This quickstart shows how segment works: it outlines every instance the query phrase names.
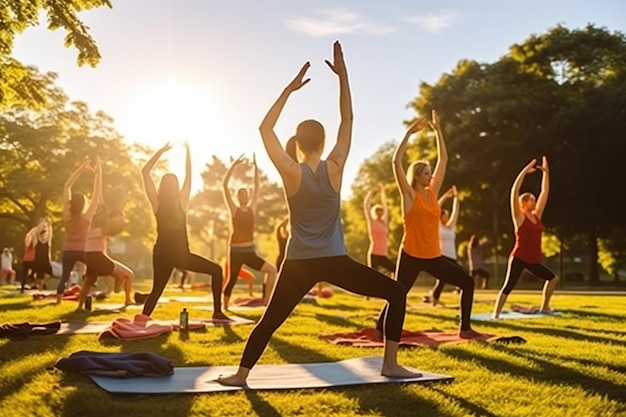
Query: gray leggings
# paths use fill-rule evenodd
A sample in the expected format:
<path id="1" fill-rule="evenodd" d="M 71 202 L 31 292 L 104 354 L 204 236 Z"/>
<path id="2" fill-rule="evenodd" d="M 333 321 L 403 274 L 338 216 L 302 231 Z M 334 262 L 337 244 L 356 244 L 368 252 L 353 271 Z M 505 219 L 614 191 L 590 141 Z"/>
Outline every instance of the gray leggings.
<path id="1" fill-rule="evenodd" d="M 266 310 L 261 319 L 252 332 L 244 350 L 240 365 L 250 370 L 257 362 L 274 332 L 279 328 L 303 297 L 320 281 L 324 281 L 357 294 L 386 299 L 389 307 L 384 319 L 384 333 L 387 340 L 399 342 L 405 314 L 406 302 L 405 290 L 401 284 L 345 255 L 341 256 L 299 260 L 288 259 L 284 261 L 275 287 Z"/>

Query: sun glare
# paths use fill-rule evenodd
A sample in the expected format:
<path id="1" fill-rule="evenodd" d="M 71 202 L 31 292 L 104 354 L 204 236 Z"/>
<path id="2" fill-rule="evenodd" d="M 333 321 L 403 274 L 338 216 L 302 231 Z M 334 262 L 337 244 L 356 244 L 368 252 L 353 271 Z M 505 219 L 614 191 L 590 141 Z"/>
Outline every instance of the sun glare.
<path id="1" fill-rule="evenodd" d="M 176 175 L 184 174 L 184 142 L 189 142 L 192 152 L 192 161 L 195 172 L 206 161 L 202 159 L 201 154 L 208 158 L 202 150 L 207 148 L 207 141 L 211 143 L 211 153 L 220 156 L 228 154 L 227 143 L 210 139 L 217 137 L 225 137 L 211 91 L 207 85 L 198 85 L 187 83 L 179 79 L 170 79 L 139 91 L 134 98 L 129 100 L 128 106 L 122 117 L 118 118 L 120 130 L 128 143 L 139 143 L 150 147 L 155 150 L 169 142 L 175 146 L 163 157 L 169 161 L 170 168 Z"/>

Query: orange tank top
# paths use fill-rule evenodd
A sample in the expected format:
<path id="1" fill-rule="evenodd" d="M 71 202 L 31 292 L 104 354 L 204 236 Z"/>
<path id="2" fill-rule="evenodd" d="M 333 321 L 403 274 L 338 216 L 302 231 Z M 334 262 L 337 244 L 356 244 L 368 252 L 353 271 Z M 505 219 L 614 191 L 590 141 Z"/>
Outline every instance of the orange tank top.
<path id="1" fill-rule="evenodd" d="M 410 209 L 404 216 L 404 225 L 403 250 L 409 255 L 417 258 L 428 259 L 436 258 L 441 256 L 441 251 L 439 239 L 440 207 L 436 197 L 430 188 L 425 188 L 430 200 L 426 200 L 422 193 L 416 191 L 413 205 Z"/>

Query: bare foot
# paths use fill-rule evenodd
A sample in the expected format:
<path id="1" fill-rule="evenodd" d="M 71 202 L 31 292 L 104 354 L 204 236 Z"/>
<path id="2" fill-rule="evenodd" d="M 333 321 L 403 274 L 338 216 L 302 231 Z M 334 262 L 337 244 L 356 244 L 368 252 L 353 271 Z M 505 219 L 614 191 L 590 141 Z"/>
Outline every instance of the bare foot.
<path id="1" fill-rule="evenodd" d="M 224 320 L 232 320 L 222 312 L 220 311 L 218 312 L 214 312 L 212 316 L 213 319 Z"/>
<path id="2" fill-rule="evenodd" d="M 242 387 L 246 386 L 246 378 L 242 377 L 237 374 L 232 375 L 227 377 L 219 376 L 215 381 L 221 384 L 221 385 L 230 386 L 237 386 Z"/>
<path id="3" fill-rule="evenodd" d="M 471 329 L 467 330 L 460 330 L 458 334 L 460 338 L 467 339 L 484 339 L 484 337 L 482 334 L 475 331 Z"/>
<path id="4" fill-rule="evenodd" d="M 391 378 L 418 378 L 424 375 L 420 373 L 413 372 L 397 364 L 393 365 L 389 365 L 384 363 L 381 371 L 381 375 Z"/>

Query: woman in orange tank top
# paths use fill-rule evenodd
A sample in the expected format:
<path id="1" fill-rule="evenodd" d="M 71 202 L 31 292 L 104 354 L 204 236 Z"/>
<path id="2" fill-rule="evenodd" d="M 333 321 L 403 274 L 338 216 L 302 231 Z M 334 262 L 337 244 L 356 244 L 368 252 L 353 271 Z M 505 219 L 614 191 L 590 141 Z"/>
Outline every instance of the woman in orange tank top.
<path id="1" fill-rule="evenodd" d="M 393 158 L 393 171 L 401 196 L 404 225 L 404 233 L 396 273 L 396 279 L 403 284 L 406 292 L 410 291 L 420 272 L 425 272 L 442 281 L 456 286 L 462 289 L 460 324 L 459 336 L 465 338 L 479 337 L 481 335 L 471 329 L 470 320 L 474 289 L 474 281 L 463 268 L 442 256 L 439 237 L 440 209 L 438 198 L 445 174 L 448 158 L 443 136 L 439 123 L 437 114 L 433 109 L 432 118 L 428 125 L 436 132 L 438 160 L 433 174 L 428 163 L 423 161 L 412 162 L 406 175 L 402 163 L 408 141 L 411 136 L 421 130 L 426 122 L 425 118 L 420 118 L 410 125 Z M 377 327 L 380 331 L 386 312 L 386 306 L 380 313 Z"/>

